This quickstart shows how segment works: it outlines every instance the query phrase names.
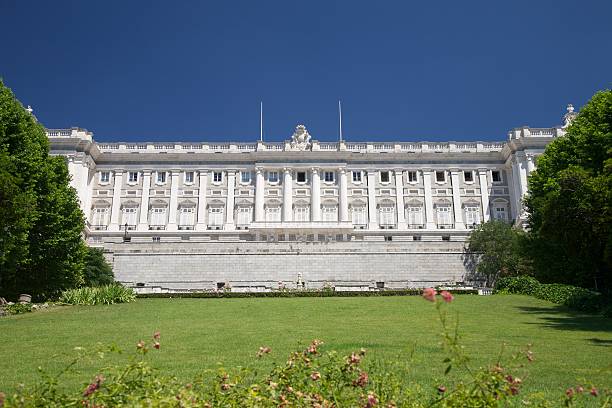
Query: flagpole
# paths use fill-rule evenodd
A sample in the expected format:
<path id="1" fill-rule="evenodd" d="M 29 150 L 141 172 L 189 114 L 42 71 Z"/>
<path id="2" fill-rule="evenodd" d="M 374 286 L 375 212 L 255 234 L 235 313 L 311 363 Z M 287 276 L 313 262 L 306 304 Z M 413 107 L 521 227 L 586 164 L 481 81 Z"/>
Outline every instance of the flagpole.
<path id="1" fill-rule="evenodd" d="M 260 141 L 263 142 L 263 103 L 261 100 L 260 105 Z"/>
<path id="2" fill-rule="evenodd" d="M 339 117 L 339 139 L 341 143 L 343 141 L 342 126 L 342 115 L 341 102 L 339 99 L 338 103 Z"/>

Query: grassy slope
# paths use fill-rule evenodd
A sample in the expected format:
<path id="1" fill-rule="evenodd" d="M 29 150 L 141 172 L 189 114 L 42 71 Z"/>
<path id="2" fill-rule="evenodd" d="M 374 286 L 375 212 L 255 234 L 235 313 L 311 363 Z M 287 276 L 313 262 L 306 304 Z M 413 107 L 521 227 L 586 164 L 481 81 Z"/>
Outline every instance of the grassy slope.
<path id="1" fill-rule="evenodd" d="M 208 299 L 143 299 L 131 304 L 91 307 L 64 307 L 0 320 L 0 390 L 9 391 L 18 383 L 32 383 L 36 377 L 36 366 L 55 371 L 64 366 L 73 354 L 71 350 L 76 346 L 92 347 L 99 342 L 106 344 L 115 343 L 131 351 L 139 339 L 148 339 L 156 329 L 162 332 L 162 352 L 152 355 L 154 365 L 187 381 L 204 368 L 214 368 L 219 361 L 228 367 L 239 365 L 270 365 L 270 360 L 258 361 L 252 357 L 260 345 L 267 345 L 273 348 L 272 359 L 283 362 L 288 352 L 315 338 L 325 340 L 326 348 L 345 352 L 366 346 L 369 359 L 376 359 L 407 358 L 408 345 L 414 344 L 417 350 L 410 363 L 413 368 L 411 379 L 427 386 L 449 381 L 443 379 L 439 338 L 440 327 L 434 306 L 418 297 L 369 298 Z M 550 303 L 524 296 L 460 296 L 449 309 L 458 312 L 463 342 L 477 364 L 491 363 L 496 359 L 503 341 L 510 352 L 529 343 L 533 344 L 536 360 L 530 367 L 527 389 L 558 395 L 584 377 L 602 386 L 612 387 L 612 320 L 568 312 Z M 107 363 L 97 361 L 80 366 L 86 375 L 68 377 L 68 386 L 85 381 L 95 374 L 95 368 Z"/>

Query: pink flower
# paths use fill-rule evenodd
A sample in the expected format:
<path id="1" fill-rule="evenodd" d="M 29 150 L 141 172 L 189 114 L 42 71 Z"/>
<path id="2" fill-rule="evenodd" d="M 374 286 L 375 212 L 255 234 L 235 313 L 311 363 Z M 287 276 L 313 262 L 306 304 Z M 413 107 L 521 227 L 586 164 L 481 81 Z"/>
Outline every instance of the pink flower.
<path id="1" fill-rule="evenodd" d="M 320 373 L 318 372 L 313 372 L 310 376 L 310 378 L 314 381 L 316 381 L 320 379 L 321 377 Z"/>
<path id="2" fill-rule="evenodd" d="M 584 388 L 581 386 L 577 386 L 575 389 L 577 393 L 581 393 L 584 392 Z"/>
<path id="3" fill-rule="evenodd" d="M 137 344 L 137 349 L 143 349 L 145 348 L 145 344 L 144 341 L 140 340 Z"/>
<path id="4" fill-rule="evenodd" d="M 361 356 L 357 354 L 353 353 L 352 353 L 349 358 L 348 361 L 349 364 L 359 364 L 361 359 Z"/>
<path id="5" fill-rule="evenodd" d="M 0 406 L 1 408 L 4 404 L 5 398 L 5 394 L 2 392 L 0 392 Z"/>
<path id="6" fill-rule="evenodd" d="M 161 332 L 158 331 L 154 332 L 153 337 L 154 340 L 159 340 L 160 338 L 160 333 Z"/>
<path id="7" fill-rule="evenodd" d="M 453 295 L 450 292 L 446 291 L 442 291 L 440 294 L 445 302 L 448 303 L 452 302 L 454 299 Z"/>
<path id="8" fill-rule="evenodd" d="M 88 385 L 86 389 L 83 394 L 84 397 L 87 397 L 92 394 L 97 390 L 101 387 L 100 386 L 104 379 L 103 376 L 99 375 L 100 376 L 96 376 L 95 381 Z"/>
<path id="9" fill-rule="evenodd" d="M 598 390 L 594 387 L 592 387 L 590 391 L 590 394 L 595 397 L 597 397 L 599 395 Z"/>
<path id="10" fill-rule="evenodd" d="M 572 398 L 574 394 L 574 392 L 573 388 L 568 388 L 565 393 L 568 398 Z"/>
<path id="11" fill-rule="evenodd" d="M 271 348 L 266 346 L 261 346 L 263 347 L 260 347 L 258 352 L 257 353 L 257 357 L 261 357 L 265 354 L 269 354 L 271 352 Z"/>
<path id="12" fill-rule="evenodd" d="M 367 397 L 367 401 L 366 406 L 368 408 L 374 407 L 378 402 L 377 398 L 376 397 L 373 393 L 369 393 Z"/>
<path id="13" fill-rule="evenodd" d="M 356 387 L 365 387 L 368 381 L 368 375 L 366 372 L 362 371 L 361 371 L 357 379 L 353 380 L 352 385 Z"/>
<path id="14" fill-rule="evenodd" d="M 159 350 L 160 348 L 160 343 L 156 341 L 153 344 L 153 346 L 154 348 Z"/>
<path id="15" fill-rule="evenodd" d="M 441 385 L 440 385 L 437 389 L 440 394 L 446 393 L 447 389 L 445 386 Z"/>
<path id="16" fill-rule="evenodd" d="M 221 385 L 221 389 L 225 391 L 230 389 L 230 384 L 224 383 Z"/>
<path id="17" fill-rule="evenodd" d="M 428 288 L 424 289 L 422 294 L 423 298 L 424 298 L 429 301 L 434 302 L 436 301 L 436 295 L 437 293 L 435 289 L 431 288 Z"/>

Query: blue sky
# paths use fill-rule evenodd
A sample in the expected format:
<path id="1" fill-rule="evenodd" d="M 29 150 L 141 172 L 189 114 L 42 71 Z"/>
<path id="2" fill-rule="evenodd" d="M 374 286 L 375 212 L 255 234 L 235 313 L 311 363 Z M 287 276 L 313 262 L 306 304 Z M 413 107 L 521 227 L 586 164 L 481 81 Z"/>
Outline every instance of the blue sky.
<path id="1" fill-rule="evenodd" d="M 559 124 L 566 104 L 583 105 L 596 90 L 612 87 L 612 1 L 400 1 L 146 1 L 76 1 L 1 0 L 0 5 L 0 75 L 23 103 L 32 105 L 39 120 L 49 128 L 79 126 L 93 131 L 97 140 L 255 141 L 259 135 L 259 101 L 264 101 L 265 139 L 286 140 L 297 123 L 304 123 L 317 140 L 337 139 L 337 100 L 342 99 L 344 134 L 348 140 L 504 140 L 509 129 L 525 125 L 545 127 Z"/>

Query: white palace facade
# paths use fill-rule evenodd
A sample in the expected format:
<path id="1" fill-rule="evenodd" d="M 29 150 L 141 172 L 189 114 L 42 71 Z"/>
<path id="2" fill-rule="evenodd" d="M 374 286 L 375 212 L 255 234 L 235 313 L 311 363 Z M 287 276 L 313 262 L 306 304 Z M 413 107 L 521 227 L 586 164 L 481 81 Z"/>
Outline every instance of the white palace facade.
<path id="1" fill-rule="evenodd" d="M 492 219 L 521 224 L 524 220 L 522 200 L 527 191 L 527 180 L 549 141 L 564 134 L 564 129 L 575 114 L 569 107 L 565 126 L 546 128 L 520 127 L 509 132 L 506 142 L 323 142 L 312 139 L 303 125 L 298 126 L 290 139 L 284 142 L 228 143 L 130 142 L 96 143 L 91 132 L 78 128 L 47 130 L 53 154 L 65 156 L 87 222 L 84 234 L 89 245 L 102 247 L 113 268 L 117 279 L 142 291 L 200 291 L 204 290 L 265 291 L 281 287 L 310 289 L 330 285 L 339 290 L 365 290 L 429 286 L 442 283 L 451 284 L 471 281 L 463 254 L 464 240 L 475 226 Z"/>

